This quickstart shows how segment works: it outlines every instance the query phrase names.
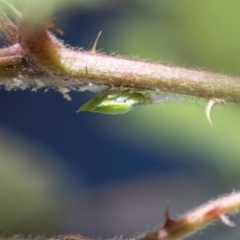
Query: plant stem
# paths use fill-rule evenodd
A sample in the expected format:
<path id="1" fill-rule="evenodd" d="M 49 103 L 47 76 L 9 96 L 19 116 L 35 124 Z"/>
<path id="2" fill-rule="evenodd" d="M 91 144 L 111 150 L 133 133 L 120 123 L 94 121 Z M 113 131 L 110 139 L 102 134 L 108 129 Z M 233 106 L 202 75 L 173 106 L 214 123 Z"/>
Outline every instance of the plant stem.
<path id="1" fill-rule="evenodd" d="M 124 58 L 116 56 L 110 56 L 95 52 L 96 43 L 90 52 L 73 49 L 65 45 L 57 38 L 47 31 L 47 26 L 55 26 L 44 18 L 37 21 L 32 21 L 31 16 L 38 10 L 34 8 L 35 4 L 30 5 L 22 16 L 12 5 L 8 4 L 13 13 L 20 21 L 17 26 L 8 18 L 4 12 L 0 9 L 0 31 L 5 38 L 11 45 L 9 48 L 0 50 L 0 85 L 10 90 L 20 88 L 20 89 L 31 88 L 37 89 L 43 87 L 54 87 L 64 94 L 70 90 L 74 90 L 81 91 L 86 90 L 95 91 L 100 86 L 119 88 L 145 89 L 171 93 L 181 94 L 208 99 L 221 99 L 227 102 L 240 103 L 240 78 L 206 71 L 189 69 L 175 66 L 168 66 L 156 63 Z M 16 56 L 17 60 L 12 57 Z"/>
<path id="2" fill-rule="evenodd" d="M 78 52 L 67 49 L 61 49 L 60 54 L 61 62 L 65 70 L 64 74 L 66 77 L 72 75 L 75 77 L 75 82 L 88 84 L 86 83 L 100 84 L 117 87 L 124 87 L 142 89 L 147 89 L 189 95 L 208 99 L 213 98 L 222 98 L 227 101 L 236 102 L 240 102 L 240 78 L 233 77 L 220 74 L 197 70 L 188 69 L 174 66 L 165 66 L 165 65 L 141 61 L 132 60 L 104 55 L 95 53 L 78 51 Z"/>
<path id="3" fill-rule="evenodd" d="M 68 88 L 82 91 L 82 87 L 90 84 L 99 85 L 104 85 L 110 87 L 121 87 L 141 89 L 148 89 L 165 92 L 183 94 L 207 99 L 216 98 L 223 99 L 230 102 L 240 102 L 240 78 L 204 71 L 188 69 L 174 66 L 170 66 L 142 61 L 133 60 L 96 53 L 81 51 L 75 51 L 65 47 L 57 48 L 57 56 L 51 64 L 57 67 L 54 70 L 47 67 L 47 58 L 44 61 L 45 72 L 34 69 L 35 63 L 31 64 L 31 59 L 28 59 L 28 68 L 22 73 L 24 76 L 23 80 L 25 84 L 32 84 L 40 79 L 44 87 L 49 86 L 57 88 Z M 6 79 L 0 76 L 0 85 L 6 85 Z M 38 58 L 38 63 L 43 63 L 42 59 Z M 15 63 L 11 63 L 14 70 Z M 19 74 L 16 72 L 15 77 Z"/>
<path id="4" fill-rule="evenodd" d="M 195 209 L 190 211 L 184 216 L 178 220 L 170 220 L 168 213 L 168 208 L 166 208 L 166 221 L 163 227 L 156 231 L 138 239 L 139 240 L 171 240 L 184 239 L 190 235 L 194 234 L 199 230 L 205 227 L 215 220 L 220 220 L 224 224 L 233 228 L 234 224 L 230 222 L 225 214 L 233 214 L 240 211 L 240 192 L 236 192 L 231 194 L 230 194 L 209 202 Z"/>

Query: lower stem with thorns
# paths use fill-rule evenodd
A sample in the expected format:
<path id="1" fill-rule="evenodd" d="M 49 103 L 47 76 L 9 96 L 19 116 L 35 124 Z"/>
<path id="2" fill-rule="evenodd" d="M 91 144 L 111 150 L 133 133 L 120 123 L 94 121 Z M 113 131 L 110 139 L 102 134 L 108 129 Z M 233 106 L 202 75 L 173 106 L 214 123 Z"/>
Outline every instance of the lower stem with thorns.
<path id="1" fill-rule="evenodd" d="M 178 220 L 172 220 L 167 217 L 164 225 L 162 228 L 137 240 L 168 240 L 183 239 L 193 234 L 199 230 L 205 227 L 212 222 L 216 220 L 220 220 L 224 224 L 231 227 L 234 225 L 228 220 L 226 215 L 232 214 L 236 213 L 240 211 L 240 192 L 237 192 L 230 194 L 209 202 L 191 211 L 184 216 Z"/>

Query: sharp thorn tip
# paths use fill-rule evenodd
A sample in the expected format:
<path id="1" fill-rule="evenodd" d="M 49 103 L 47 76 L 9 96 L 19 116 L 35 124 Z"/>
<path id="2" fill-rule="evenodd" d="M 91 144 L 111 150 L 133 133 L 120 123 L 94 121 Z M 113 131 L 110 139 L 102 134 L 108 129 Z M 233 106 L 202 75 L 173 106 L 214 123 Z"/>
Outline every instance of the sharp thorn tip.
<path id="1" fill-rule="evenodd" d="M 103 31 L 100 31 L 95 40 L 93 46 L 91 50 L 91 52 L 94 52 L 95 53 L 97 49 L 97 45 L 102 32 Z"/>
<path id="2" fill-rule="evenodd" d="M 176 221 L 171 219 L 169 215 L 169 212 L 170 204 L 168 201 L 165 208 L 165 214 L 164 212 L 165 216 L 165 220 L 164 227 L 168 227 L 176 223 Z"/>
<path id="3" fill-rule="evenodd" d="M 225 103 L 225 100 L 221 99 L 214 98 L 210 99 L 205 109 L 205 114 L 210 125 L 212 126 L 213 124 L 212 125 L 211 115 L 211 111 L 214 105 L 217 104 L 221 104 Z"/>
<path id="4" fill-rule="evenodd" d="M 205 114 L 210 125 L 212 126 L 211 116 L 210 113 L 211 115 L 211 110 L 215 103 L 216 102 L 212 99 L 210 99 L 205 109 Z"/>
<path id="5" fill-rule="evenodd" d="M 47 27 L 52 29 L 59 34 L 62 35 L 64 34 L 63 30 L 57 25 L 48 17 L 47 16 L 46 23 Z"/>
<path id="6" fill-rule="evenodd" d="M 226 215 L 222 214 L 221 213 L 218 217 L 221 222 L 225 225 L 229 227 L 235 227 L 235 223 L 234 223 L 231 221 L 229 219 Z"/>

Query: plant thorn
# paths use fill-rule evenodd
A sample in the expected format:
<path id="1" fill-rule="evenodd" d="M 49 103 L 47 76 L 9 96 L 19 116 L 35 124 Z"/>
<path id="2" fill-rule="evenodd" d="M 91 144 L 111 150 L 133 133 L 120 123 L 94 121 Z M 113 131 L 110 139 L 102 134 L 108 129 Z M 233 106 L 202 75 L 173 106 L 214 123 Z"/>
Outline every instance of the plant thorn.
<path id="1" fill-rule="evenodd" d="M 163 228 L 169 227 L 176 223 L 176 221 L 171 219 L 169 215 L 170 202 L 169 204 L 169 201 L 166 205 L 165 210 L 165 215 L 164 213 L 165 217 L 165 222 Z"/>
<path id="2" fill-rule="evenodd" d="M 235 227 L 235 223 L 234 223 L 231 221 L 229 219 L 225 214 L 220 214 L 218 217 L 221 222 L 225 225 L 229 227 Z"/>
<path id="3" fill-rule="evenodd" d="M 52 29 L 58 33 L 58 34 L 63 35 L 64 34 L 63 30 L 52 21 L 53 20 L 47 19 L 47 27 Z"/>
<path id="4" fill-rule="evenodd" d="M 102 32 L 103 31 L 100 31 L 96 38 L 92 47 L 91 52 L 95 53 L 97 49 L 97 45 Z"/>
<path id="5" fill-rule="evenodd" d="M 212 125 L 211 115 L 210 117 L 211 111 L 212 109 L 215 104 L 224 104 L 225 102 L 225 100 L 216 98 L 212 98 L 214 99 L 210 99 L 205 109 L 205 114 L 209 123 L 212 127 L 213 123 Z"/>

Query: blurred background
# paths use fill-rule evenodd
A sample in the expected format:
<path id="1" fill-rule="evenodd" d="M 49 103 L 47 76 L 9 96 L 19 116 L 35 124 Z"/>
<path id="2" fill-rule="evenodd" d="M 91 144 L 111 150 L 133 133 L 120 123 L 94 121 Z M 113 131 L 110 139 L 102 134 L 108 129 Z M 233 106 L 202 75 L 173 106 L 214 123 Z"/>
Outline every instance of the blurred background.
<path id="1" fill-rule="evenodd" d="M 0 99 L 0 233 L 6 236 L 14 234 L 53 235 L 73 233 L 95 238 L 111 238 L 115 236 L 131 237 L 163 224 L 164 219 L 163 214 L 166 203 L 170 201 L 170 213 L 173 218 L 177 218 L 189 210 L 213 198 L 239 189 L 240 161 L 240 114 L 239 107 L 232 104 L 214 107 L 212 113 L 213 127 L 210 126 L 204 114 L 206 102 L 198 99 L 183 98 L 171 103 L 140 107 L 124 115 L 115 116 L 90 113 L 76 113 L 78 107 L 93 97 L 93 93 L 71 92 L 72 102 L 67 101 L 57 92 L 40 90 L 36 92 L 25 91 L 7 92 L 1 88 Z M 115 53 L 124 56 L 225 73 L 240 76 L 240 1 L 231 1 L 154 0 L 150 1 L 138 0 L 100 0 L 60 1 L 54 13 L 54 20 L 65 33 L 61 38 L 66 43 L 77 48 L 90 49 L 98 33 L 103 30 L 98 46 L 100 52 Z M 196 237 L 202 239 L 239 239 L 240 229 L 240 218 L 236 216 L 230 218 L 238 224 L 233 230 L 218 223 Z M 21 9 L 21 1 L 11 0 Z"/>

